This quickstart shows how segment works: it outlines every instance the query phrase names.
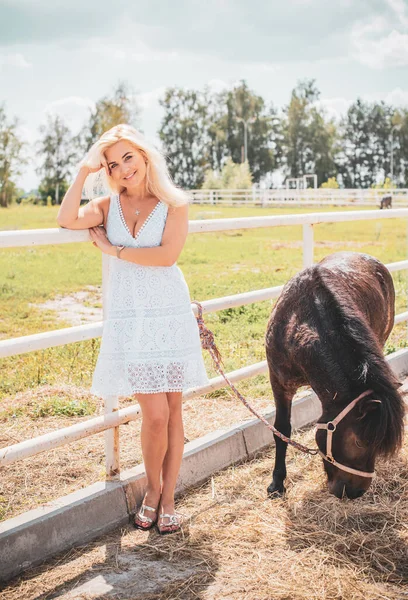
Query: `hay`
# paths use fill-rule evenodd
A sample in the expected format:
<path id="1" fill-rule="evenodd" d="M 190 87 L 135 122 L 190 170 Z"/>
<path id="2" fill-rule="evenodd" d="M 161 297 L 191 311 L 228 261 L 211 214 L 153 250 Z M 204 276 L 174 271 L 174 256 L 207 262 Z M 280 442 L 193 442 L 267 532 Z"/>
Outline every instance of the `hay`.
<path id="1" fill-rule="evenodd" d="M 387 463 L 378 462 L 378 477 L 366 495 L 354 501 L 336 499 L 327 493 L 321 461 L 289 450 L 287 493 L 285 499 L 272 501 L 266 498 L 273 458 L 273 451 L 245 464 L 225 470 L 204 486 L 185 495 L 178 504 L 178 510 L 188 515 L 183 535 L 161 537 L 155 532 L 146 533 L 127 528 L 83 548 L 74 550 L 40 568 L 33 570 L 0 593 L 0 600 L 63 598 L 104 598 L 156 600 L 219 599 L 246 600 L 401 600 L 408 595 L 408 443 L 398 457 Z M 101 594 L 95 588 L 97 581 L 109 582 L 111 590 Z M 301 435 L 302 443 L 312 444 L 313 433 L 309 431 Z"/>
<path id="2" fill-rule="evenodd" d="M 0 468 L 0 521 L 9 518 L 104 479 L 105 475 L 104 458 L 104 434 L 101 433 L 57 449 L 40 454 L 5 467 Z M 92 415 L 81 417 L 49 416 L 38 418 L 32 417 L 39 404 L 46 402 L 48 398 L 69 399 L 92 402 L 95 406 L 95 414 L 102 412 L 102 403 L 91 396 L 87 390 L 74 386 L 40 386 L 0 401 L 0 410 L 16 411 L 16 417 L 12 417 L 0 423 L 0 447 L 6 446 L 92 418 Z M 253 418 L 246 408 L 226 390 L 219 390 L 214 397 L 200 397 L 184 402 L 184 416 L 186 441 L 191 441 L 221 427 L 226 427 L 245 419 Z M 141 418 L 120 427 L 120 458 L 122 470 L 134 467 L 142 461 L 140 442 Z M 255 399 L 256 406 L 262 410 L 271 405 L 271 398 Z M 121 402 L 121 407 L 130 406 L 131 400 Z"/>

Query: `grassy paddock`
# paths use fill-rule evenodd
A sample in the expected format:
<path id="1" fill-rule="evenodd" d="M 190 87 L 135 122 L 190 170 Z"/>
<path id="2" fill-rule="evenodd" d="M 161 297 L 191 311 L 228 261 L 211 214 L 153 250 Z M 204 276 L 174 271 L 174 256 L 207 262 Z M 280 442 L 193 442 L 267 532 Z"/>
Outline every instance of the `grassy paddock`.
<path id="1" fill-rule="evenodd" d="M 98 412 L 101 404 L 88 393 L 99 348 L 99 340 L 96 339 L 5 359 L 0 364 L 0 447 L 74 423 Z M 179 263 L 189 285 L 192 299 L 201 300 L 283 284 L 302 267 L 302 233 L 301 226 L 190 235 Z M 0 250 L 0 338 L 4 339 L 69 326 L 57 319 L 54 312 L 41 310 L 38 305 L 57 295 L 75 293 L 89 285 L 98 286 L 101 282 L 101 253 L 89 243 L 14 249 Z M 103 436 L 94 436 L 69 447 L 24 461 L 3 471 L 0 487 L 0 520 L 8 517 L 103 477 Z M 342 249 L 368 252 L 385 262 L 401 260 L 407 256 L 406 219 L 349 223 L 323 224 L 315 227 L 315 258 L 319 259 L 328 254 Z M 264 359 L 264 334 L 272 303 L 268 301 L 207 315 L 206 321 L 215 335 L 227 369 L 232 370 Z M 227 390 L 220 390 L 203 399 L 192 400 L 186 408 L 186 435 L 191 440 L 222 425 L 229 425 L 245 417 L 246 413 Z M 0 228 L 5 229 L 26 229 L 55 227 L 56 207 L 20 207 L 0 210 Z M 257 215 L 299 213 L 299 209 L 198 206 L 191 206 L 191 219 L 220 218 Z M 268 377 L 258 376 L 240 383 L 240 389 L 262 409 L 272 401 Z M 131 466 L 141 459 L 137 442 L 139 424 L 123 428 L 122 466 Z M 394 275 L 398 296 L 397 312 L 406 308 L 406 274 L 401 272 Z M 387 352 L 406 344 L 406 325 L 396 327 L 387 346 Z M 209 376 L 215 376 L 209 357 L 205 355 Z M 303 212 L 317 212 L 306 208 Z"/>
<path id="2" fill-rule="evenodd" d="M 302 232 L 299 226 L 236 231 L 190 235 L 179 263 L 189 285 L 192 299 L 202 300 L 283 284 L 302 267 Z M 39 304 L 60 294 L 68 294 L 83 289 L 88 285 L 98 286 L 101 282 L 101 265 L 100 252 L 89 243 L 5 249 L 0 252 L 0 340 L 63 327 L 69 324 L 57 319 L 54 312 L 40 309 Z M 0 382 L 0 398 L 40 385 L 62 383 L 89 387 L 99 347 L 99 339 L 10 358 L 2 361 L 2 374 Z M 315 227 L 315 258 L 319 259 L 328 254 L 342 249 L 368 252 L 385 262 L 406 259 L 407 251 L 406 232 L 408 227 L 404 219 L 350 223 L 323 224 Z M 207 317 L 208 324 L 214 330 L 228 370 L 264 359 L 263 340 L 266 323 L 271 307 L 270 301 L 226 310 Z M 18 206 L 0 211 L 0 229 L 27 229 L 55 227 L 56 207 Z M 240 216 L 300 213 L 300 209 L 291 208 L 281 209 L 271 208 L 202 206 L 192 205 L 191 219 L 221 218 Z M 406 308 L 406 274 L 401 272 L 394 275 L 398 296 L 397 311 Z M 405 344 L 405 326 L 399 326 L 390 340 L 390 348 Z M 252 391 L 254 395 L 270 394 L 265 378 L 262 384 L 257 383 Z M 304 209 L 304 213 L 317 212 L 312 209 Z M 207 359 L 209 371 L 213 372 Z"/>

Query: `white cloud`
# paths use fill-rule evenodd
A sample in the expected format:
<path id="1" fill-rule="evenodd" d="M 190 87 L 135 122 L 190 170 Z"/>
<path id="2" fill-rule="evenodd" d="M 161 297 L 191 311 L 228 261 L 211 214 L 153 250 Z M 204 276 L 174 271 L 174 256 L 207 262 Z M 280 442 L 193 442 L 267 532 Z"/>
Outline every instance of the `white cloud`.
<path id="1" fill-rule="evenodd" d="M 252 70 L 262 73 L 269 74 L 273 74 L 283 69 L 285 65 L 271 62 L 262 62 L 264 61 L 257 62 L 255 61 L 251 63 L 244 62 L 242 63 L 243 67 L 246 67 Z"/>
<path id="2" fill-rule="evenodd" d="M 25 69 L 30 67 L 33 65 L 27 61 L 25 57 L 20 53 L 14 53 L 12 54 L 0 54 L 0 67 L 5 66 L 16 67 L 21 69 Z"/>
<path id="3" fill-rule="evenodd" d="M 399 21 L 404 27 L 408 27 L 408 19 L 405 0 L 386 0 L 386 4 L 393 10 L 396 16 Z"/>
<path id="4" fill-rule="evenodd" d="M 408 89 L 404 90 L 398 87 L 388 92 L 384 93 L 364 94 L 361 97 L 364 102 L 380 102 L 382 101 L 395 107 L 408 107 Z M 316 104 L 316 106 L 324 109 L 328 117 L 338 120 L 345 115 L 352 102 L 352 101 L 342 97 L 334 97 L 332 98 L 321 98 Z M 353 97 L 353 101 L 357 100 Z"/>
<path id="5" fill-rule="evenodd" d="M 46 105 L 43 110 L 44 117 L 47 114 L 54 114 L 60 116 L 74 133 L 77 133 L 84 124 L 89 115 L 89 113 L 95 106 L 95 102 L 88 98 L 76 96 L 68 96 L 70 97 L 61 98 Z"/>
<path id="6" fill-rule="evenodd" d="M 371 102 L 378 102 L 383 101 L 396 107 L 408 107 L 408 89 L 404 90 L 398 87 L 388 92 L 382 93 L 377 93 L 367 94 L 363 96 L 363 100 Z"/>
<path id="7" fill-rule="evenodd" d="M 215 93 L 219 93 L 227 89 L 229 89 L 230 85 L 229 83 L 223 80 L 219 79 L 211 79 L 207 84 L 211 91 Z"/>
<path id="8" fill-rule="evenodd" d="M 329 119 L 333 119 L 338 120 L 346 113 L 352 101 L 342 97 L 334 97 L 332 98 L 322 98 L 315 104 L 320 107 L 324 109 Z"/>
<path id="9" fill-rule="evenodd" d="M 136 52 L 130 53 L 129 58 L 134 61 L 139 63 L 146 62 L 161 61 L 159 62 L 168 61 L 174 61 L 180 59 L 180 54 L 175 51 L 164 52 L 158 51 L 150 52 Z"/>
<path id="10" fill-rule="evenodd" d="M 403 90 L 400 86 L 388 92 L 382 93 L 363 94 L 361 97 L 364 102 L 379 102 L 383 101 L 388 104 L 398 108 L 401 107 L 408 108 L 408 89 Z M 321 98 L 316 104 L 316 106 L 324 109 L 328 117 L 338 120 L 345 115 L 352 102 L 352 101 L 342 97 L 334 97 L 332 98 Z M 353 97 L 353 101 L 357 100 Z"/>
<path id="11" fill-rule="evenodd" d="M 156 104 L 158 105 L 159 98 L 164 94 L 166 88 L 163 86 L 147 92 L 136 94 L 136 99 L 139 106 L 143 109 L 148 109 L 152 107 L 152 105 Z"/>
<path id="12" fill-rule="evenodd" d="M 399 87 L 386 94 L 384 100 L 386 102 L 398 107 L 408 107 L 408 90 L 403 90 Z"/>
<path id="13" fill-rule="evenodd" d="M 27 143 L 30 144 L 34 144 L 36 140 L 36 134 L 34 129 L 26 126 L 27 125 L 20 125 L 19 127 L 19 131 L 23 140 Z"/>
<path id="14" fill-rule="evenodd" d="M 408 66 L 408 31 L 400 31 L 396 27 L 392 27 L 384 17 L 377 16 L 364 23 L 360 22 L 354 25 L 351 35 L 352 50 L 355 58 L 364 65 L 375 69 L 379 69 Z M 388 3 L 398 5 L 400 11 L 399 0 L 387 0 Z"/>
<path id="15" fill-rule="evenodd" d="M 81 97 L 75 96 L 69 96 L 71 97 L 62 98 L 58 100 L 54 101 L 50 103 L 46 106 L 45 111 L 54 109 L 58 107 L 74 106 L 91 108 L 95 108 L 95 102 L 88 98 Z"/>
<path id="16" fill-rule="evenodd" d="M 180 54 L 174 50 L 164 51 L 151 48 L 140 39 L 136 40 L 132 43 L 127 40 L 126 44 L 108 43 L 104 40 L 97 40 L 93 39 L 85 44 L 85 49 L 93 53 L 109 59 L 114 59 L 122 61 L 130 61 L 139 63 L 160 62 L 165 62 L 174 61 L 180 59 Z"/>

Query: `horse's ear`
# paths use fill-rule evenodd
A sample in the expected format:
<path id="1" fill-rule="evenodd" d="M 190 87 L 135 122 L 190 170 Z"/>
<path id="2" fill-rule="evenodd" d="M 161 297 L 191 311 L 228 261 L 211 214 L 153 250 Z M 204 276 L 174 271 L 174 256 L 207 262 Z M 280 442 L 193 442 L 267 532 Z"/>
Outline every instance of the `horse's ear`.
<path id="1" fill-rule="evenodd" d="M 360 417 L 358 418 L 362 419 L 368 414 L 373 412 L 377 410 L 381 407 L 382 401 L 378 399 L 369 399 L 367 400 L 362 402 L 359 407 Z"/>

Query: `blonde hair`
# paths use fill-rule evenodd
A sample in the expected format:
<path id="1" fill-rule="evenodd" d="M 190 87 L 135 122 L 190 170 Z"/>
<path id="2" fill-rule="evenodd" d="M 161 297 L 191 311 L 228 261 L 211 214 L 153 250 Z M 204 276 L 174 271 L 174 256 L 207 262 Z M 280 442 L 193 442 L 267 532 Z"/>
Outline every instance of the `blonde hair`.
<path id="1" fill-rule="evenodd" d="M 100 194 L 106 188 L 115 193 L 120 193 L 122 189 L 107 172 L 107 164 L 105 153 L 107 149 L 119 141 L 126 140 L 142 154 L 146 162 L 146 191 L 170 206 L 179 206 L 187 204 L 189 200 L 187 193 L 175 185 L 170 176 L 165 159 L 161 152 L 145 139 L 143 135 L 128 124 L 120 124 L 105 132 L 90 149 L 79 165 L 95 168 L 102 164 L 106 168 L 88 176 L 85 186 L 86 194 L 89 199 Z"/>

